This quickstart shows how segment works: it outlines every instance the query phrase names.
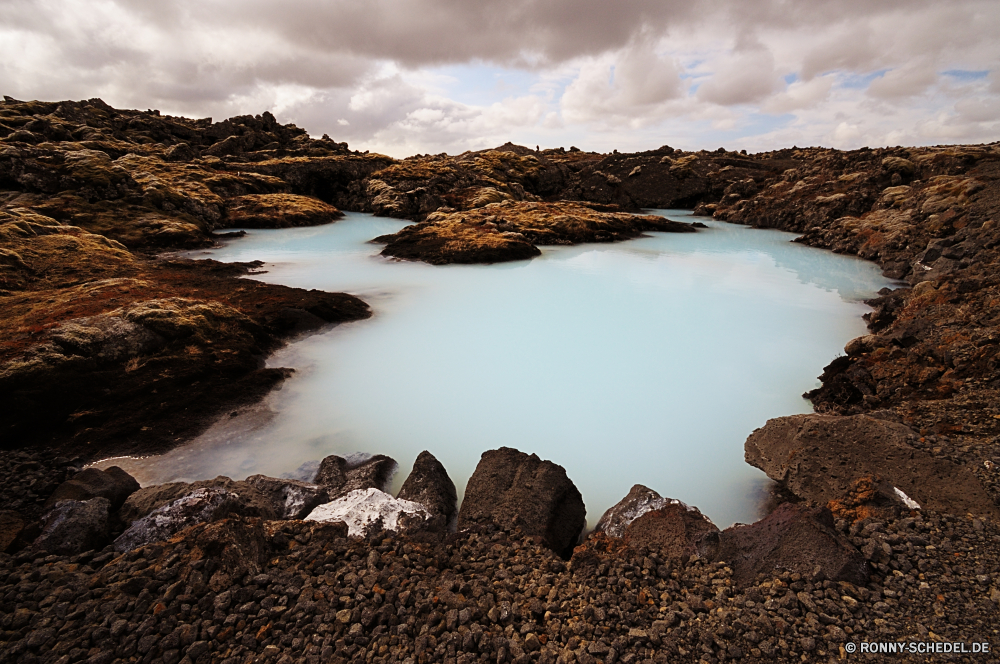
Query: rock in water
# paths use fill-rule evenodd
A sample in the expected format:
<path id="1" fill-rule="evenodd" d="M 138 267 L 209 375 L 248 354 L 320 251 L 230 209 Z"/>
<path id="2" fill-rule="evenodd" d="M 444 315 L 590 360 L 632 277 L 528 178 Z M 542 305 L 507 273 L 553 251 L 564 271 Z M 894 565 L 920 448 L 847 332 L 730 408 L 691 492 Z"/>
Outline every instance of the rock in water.
<path id="1" fill-rule="evenodd" d="M 270 501 L 273 510 L 278 519 L 303 519 L 317 506 L 329 501 L 329 495 L 325 488 L 314 484 L 292 480 L 272 478 L 262 475 L 253 475 L 244 480 L 245 484 L 254 488 L 263 496 Z"/>
<path id="2" fill-rule="evenodd" d="M 926 509 L 958 514 L 970 513 L 1000 517 L 1000 512 L 971 471 L 964 467 L 916 449 L 907 442 L 917 435 L 906 426 L 862 415 L 848 417 L 811 414 L 772 419 L 751 434 L 745 444 L 745 458 L 748 463 L 762 470 L 798 497 L 823 505 L 847 495 L 863 476 L 878 476 Z"/>
<path id="3" fill-rule="evenodd" d="M 340 498 L 355 490 L 373 488 L 386 492 L 398 467 L 397 462 L 388 456 L 379 454 L 371 457 L 357 464 L 351 464 L 344 458 L 334 455 L 324 458 L 313 482 L 326 488 L 331 499 Z"/>
<path id="4" fill-rule="evenodd" d="M 100 470 L 96 468 L 87 468 L 78 473 L 70 479 L 60 484 L 46 502 L 46 507 L 50 507 L 62 500 L 86 501 L 92 498 L 101 497 L 109 499 L 112 511 L 120 508 L 131 494 L 140 489 L 139 483 L 125 471 L 115 465 L 105 470 Z"/>
<path id="5" fill-rule="evenodd" d="M 149 543 L 168 539 L 182 529 L 196 524 L 218 520 L 226 517 L 231 513 L 239 514 L 243 507 L 240 497 L 236 494 L 223 489 L 211 488 L 201 488 L 172 502 L 157 508 L 146 516 L 134 522 L 114 543 L 116 551 L 123 552 L 129 551 Z"/>
<path id="6" fill-rule="evenodd" d="M 448 531 L 454 531 L 457 524 L 457 494 L 455 486 L 443 465 L 428 451 L 423 451 L 418 456 L 410 473 L 398 494 L 397 498 L 418 503 L 424 506 L 431 515 L 442 517 Z"/>
<path id="7" fill-rule="evenodd" d="M 74 555 L 86 551 L 103 547 L 109 536 L 110 501 L 103 497 L 96 497 L 86 501 L 63 500 L 59 502 L 42 517 L 43 531 L 34 542 L 33 548 L 53 554 L 62 555 Z"/>
<path id="8" fill-rule="evenodd" d="M 310 521 L 329 522 L 339 521 L 347 524 L 349 536 L 368 537 L 386 531 L 400 532 L 412 529 L 420 530 L 420 523 L 430 518 L 430 514 L 421 504 L 396 498 L 375 488 L 353 490 L 337 500 L 316 507 L 305 519 Z"/>
<path id="9" fill-rule="evenodd" d="M 704 557 L 709 553 L 713 542 L 718 533 L 718 528 L 695 507 L 689 506 L 678 500 L 668 500 L 664 506 L 647 512 L 634 520 L 624 530 L 623 539 L 625 543 L 634 548 L 645 547 L 659 551 L 667 558 L 676 560 L 696 555 Z"/>
<path id="10" fill-rule="evenodd" d="M 628 495 L 615 505 L 607 510 L 595 526 L 595 532 L 602 532 L 613 537 L 623 537 L 626 527 L 636 519 L 650 511 L 662 508 L 671 502 L 670 499 L 663 498 L 656 492 L 640 484 L 636 484 L 631 489 Z"/>
<path id="11" fill-rule="evenodd" d="M 338 492 L 343 485 L 347 482 L 347 474 L 348 464 L 347 460 L 342 457 L 335 455 L 331 455 L 326 457 L 321 461 L 313 479 L 313 483 L 326 487 L 330 493 Z"/>
<path id="12" fill-rule="evenodd" d="M 564 468 L 550 461 L 543 461 L 536 455 L 528 455 L 512 448 L 485 451 L 476 469 L 469 481 L 458 518 L 458 528 L 463 529 L 491 523 L 510 531 L 519 526 L 526 535 L 542 536 L 548 546 L 565 558 L 569 557 L 585 525 L 586 512 L 581 494 L 567 475 Z"/>
<path id="13" fill-rule="evenodd" d="M 753 583 L 758 573 L 771 574 L 789 571 L 811 576 L 821 571 L 826 580 L 845 581 L 858 585 L 865 585 L 868 575 L 866 561 L 859 551 L 835 529 L 832 515 L 827 508 L 811 508 L 798 504 L 785 503 L 768 516 L 751 525 L 737 525 L 723 531 L 718 538 L 718 549 L 712 559 L 726 561 L 733 568 L 733 580 L 739 587 Z"/>

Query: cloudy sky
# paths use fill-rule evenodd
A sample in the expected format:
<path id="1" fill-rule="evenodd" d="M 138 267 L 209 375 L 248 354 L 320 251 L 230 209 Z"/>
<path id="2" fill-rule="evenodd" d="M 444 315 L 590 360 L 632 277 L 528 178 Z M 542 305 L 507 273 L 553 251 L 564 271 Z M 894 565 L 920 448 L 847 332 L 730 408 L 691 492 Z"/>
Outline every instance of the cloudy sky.
<path id="1" fill-rule="evenodd" d="M 320 135 L 393 156 L 478 149 L 512 141 L 533 146 L 632 151 L 668 144 L 686 149 L 717 148 L 760 150 L 806 144 L 839 147 L 1000 141 L 1000 2 L 993 0 L 235 0 L 0 0 L 0 93 L 17 98 L 55 100 L 100 97 L 112 105 L 214 119 L 266 110 Z"/>

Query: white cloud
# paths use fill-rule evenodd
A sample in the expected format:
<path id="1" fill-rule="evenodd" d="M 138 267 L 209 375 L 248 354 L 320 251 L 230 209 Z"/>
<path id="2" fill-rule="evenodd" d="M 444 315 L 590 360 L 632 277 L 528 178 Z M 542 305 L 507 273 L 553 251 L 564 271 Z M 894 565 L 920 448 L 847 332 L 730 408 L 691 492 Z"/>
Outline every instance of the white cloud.
<path id="1" fill-rule="evenodd" d="M 776 70 L 773 54 L 766 47 L 756 46 L 751 49 L 729 53 L 719 58 L 714 64 L 712 73 L 708 80 L 697 89 L 697 97 L 701 100 L 722 105 L 746 104 L 763 100 L 782 87 L 781 77 Z"/>
<path id="2" fill-rule="evenodd" d="M 872 82 L 868 89 L 868 93 L 874 97 L 884 99 L 901 99 L 921 94 L 937 80 L 937 73 L 932 62 L 920 62 L 890 70 Z"/>
<path id="3" fill-rule="evenodd" d="M 293 121 L 316 135 L 327 134 L 356 146 L 392 153 L 458 151 L 511 141 L 601 149 L 645 149 L 667 142 L 692 149 L 719 144 L 757 149 L 799 144 L 877 145 L 886 143 L 997 140 L 997 97 L 1000 93 L 1000 5 L 994 0 L 846 0 L 836 3 L 818 0 L 632 0 L 624 4 L 597 0 L 378 0 L 362 4 L 348 0 L 167 0 L 5 0 L 0 26 L 0 92 L 19 98 L 62 99 L 100 96 L 113 105 L 216 118 L 271 110 L 283 122 Z M 506 72 L 503 85 L 480 86 L 442 74 L 449 65 Z M 989 71 L 987 78 L 970 79 L 941 74 L 952 70 Z"/>
<path id="4" fill-rule="evenodd" d="M 786 113 L 799 110 L 812 108 L 825 101 L 829 98 L 834 82 L 834 76 L 826 75 L 806 81 L 796 81 L 791 84 L 783 91 L 763 101 L 760 108 L 767 113 Z"/>
<path id="5" fill-rule="evenodd" d="M 674 61 L 657 53 L 654 44 L 645 40 L 604 56 L 586 59 L 580 64 L 577 76 L 567 87 L 561 101 L 563 117 L 569 122 L 630 122 L 636 125 L 641 125 L 659 117 L 664 104 L 681 96 L 680 72 Z"/>

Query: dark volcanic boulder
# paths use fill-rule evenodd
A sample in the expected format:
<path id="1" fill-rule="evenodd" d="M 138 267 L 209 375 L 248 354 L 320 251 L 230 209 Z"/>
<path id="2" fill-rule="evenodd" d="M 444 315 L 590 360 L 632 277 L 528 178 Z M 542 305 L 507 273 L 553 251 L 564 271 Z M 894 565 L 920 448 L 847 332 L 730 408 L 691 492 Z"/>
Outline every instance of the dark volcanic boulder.
<path id="1" fill-rule="evenodd" d="M 106 543 L 109 536 L 110 500 L 102 497 L 96 497 L 86 501 L 65 500 L 58 503 L 42 517 L 43 530 L 31 547 L 37 550 L 59 555 L 74 555 L 86 551 L 103 547 Z"/>
<path id="2" fill-rule="evenodd" d="M 386 492 L 398 467 L 397 462 L 388 456 L 379 454 L 368 458 L 359 463 L 351 464 L 344 458 L 334 455 L 324 458 L 312 483 L 325 487 L 331 500 L 341 497 L 354 490 L 373 488 Z"/>
<path id="3" fill-rule="evenodd" d="M 585 525 L 586 510 L 580 492 L 567 476 L 564 468 L 550 461 L 543 461 L 536 455 L 528 455 L 512 448 L 485 451 L 468 484 L 458 518 L 458 529 L 465 529 L 491 523 L 510 531 L 519 526 L 525 534 L 543 537 L 548 546 L 565 558 L 569 557 Z"/>
<path id="4" fill-rule="evenodd" d="M 610 536 L 619 538 L 623 536 L 627 527 L 635 520 L 650 511 L 659 509 L 670 503 L 670 500 L 662 497 L 656 492 L 640 484 L 636 484 L 631 489 L 628 495 L 615 505 L 607 510 L 595 526 L 594 532 L 602 532 Z"/>
<path id="5" fill-rule="evenodd" d="M 314 507 L 329 501 L 329 495 L 325 488 L 314 484 L 293 480 L 272 478 L 262 475 L 252 475 L 242 482 L 251 487 L 269 501 L 277 519 L 303 519 Z"/>
<path id="6" fill-rule="evenodd" d="M 457 523 L 457 494 L 455 486 L 443 465 L 428 451 L 423 451 L 418 455 L 411 472 L 405 481 L 397 498 L 422 504 L 432 515 L 442 517 L 449 530 L 454 530 Z"/>
<path id="7" fill-rule="evenodd" d="M 155 510 L 202 489 L 217 489 L 229 492 L 236 496 L 240 506 L 239 513 L 248 516 L 260 517 L 267 520 L 279 518 L 279 514 L 284 507 L 284 500 L 279 497 L 276 503 L 271 496 L 265 496 L 254 487 L 243 481 L 236 481 L 224 476 L 220 476 L 213 479 L 193 482 L 175 482 L 142 488 L 129 496 L 119 513 L 121 520 L 127 524 L 149 515 Z"/>
<path id="8" fill-rule="evenodd" d="M 917 435 L 906 426 L 861 415 L 847 417 L 811 414 L 772 419 L 750 435 L 745 444 L 745 458 L 748 463 L 762 470 L 798 497 L 823 505 L 846 496 L 863 476 L 876 476 L 900 490 L 922 507 L 946 513 L 964 514 L 970 513 L 1000 517 L 1000 512 L 971 471 L 964 467 L 914 448 L 907 442 Z"/>
<path id="9" fill-rule="evenodd" d="M 867 564 L 863 556 L 845 537 L 835 530 L 831 512 L 825 508 L 811 508 L 798 504 L 785 503 L 768 516 L 751 525 L 737 525 L 723 531 L 718 538 L 717 547 L 712 559 L 725 561 L 733 568 L 733 580 L 739 586 L 745 586 L 753 582 L 758 574 L 769 575 L 789 571 L 811 576 L 820 571 L 825 579 L 863 585 L 868 577 Z"/>
<path id="10" fill-rule="evenodd" d="M 326 457 L 321 461 L 313 479 L 313 483 L 326 487 L 330 492 L 337 492 L 347 481 L 348 462 L 345 458 L 335 455 L 331 455 Z"/>
<path id="11" fill-rule="evenodd" d="M 183 529 L 196 524 L 214 521 L 225 518 L 232 514 L 241 515 L 244 508 L 239 496 L 232 492 L 217 488 L 200 488 L 189 494 L 156 509 L 144 517 L 136 521 L 121 535 L 114 541 L 115 551 L 126 552 L 155 541 L 165 541 Z"/>
<path id="12" fill-rule="evenodd" d="M 623 541 L 632 548 L 644 547 L 660 551 L 667 558 L 677 560 L 695 555 L 706 556 L 710 545 L 719 532 L 716 526 L 696 508 L 675 500 L 671 500 L 661 508 L 649 511 L 630 523 L 624 532 Z"/>
<path id="13" fill-rule="evenodd" d="M 59 485 L 46 502 L 46 507 L 50 507 L 62 500 L 86 501 L 92 498 L 101 497 L 109 499 L 112 511 L 120 508 L 131 494 L 140 489 L 139 483 L 125 471 L 115 465 L 105 470 L 100 470 L 96 468 L 86 468 L 65 482 Z"/>

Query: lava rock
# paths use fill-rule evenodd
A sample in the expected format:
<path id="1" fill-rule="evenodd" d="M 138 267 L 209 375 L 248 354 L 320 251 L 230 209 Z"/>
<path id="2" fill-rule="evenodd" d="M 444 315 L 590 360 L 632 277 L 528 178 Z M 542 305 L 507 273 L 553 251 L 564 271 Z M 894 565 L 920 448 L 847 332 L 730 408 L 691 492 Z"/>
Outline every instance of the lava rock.
<path id="1" fill-rule="evenodd" d="M 222 519 L 234 512 L 238 514 L 243 510 L 244 506 L 238 495 L 227 490 L 215 488 L 200 488 L 189 494 L 155 509 L 144 517 L 136 521 L 114 541 L 115 550 L 121 552 L 129 551 L 149 543 L 166 540 L 186 527 L 200 523 Z"/>
<path id="2" fill-rule="evenodd" d="M 785 503 L 762 520 L 749 525 L 737 525 L 723 531 L 718 537 L 718 546 L 711 559 L 728 561 L 733 570 L 733 580 L 739 587 L 753 583 L 758 573 L 768 575 L 787 571 L 812 576 L 822 573 L 822 580 L 841 581 L 862 585 L 868 581 L 868 571 L 866 561 L 856 547 L 835 529 L 831 512 L 825 508 L 812 508 L 799 504 Z"/>
<path id="3" fill-rule="evenodd" d="M 422 504 L 431 515 L 442 517 L 448 530 L 453 532 L 457 525 L 457 494 L 455 486 L 443 465 L 429 452 L 425 450 L 419 454 L 410 473 L 399 492 L 397 498 Z"/>
<path id="4" fill-rule="evenodd" d="M 89 468 L 83 470 L 58 486 L 46 503 L 46 507 L 50 507 L 62 500 L 86 501 L 92 498 L 101 497 L 108 499 L 112 510 L 118 510 L 125 502 L 129 496 L 140 489 L 139 483 L 124 470 L 115 465 L 104 470 Z"/>
<path id="5" fill-rule="evenodd" d="M 240 511 L 241 515 L 258 517 L 268 520 L 284 517 L 286 510 L 294 509 L 294 501 L 313 502 L 313 506 L 329 500 L 321 488 L 307 489 L 313 485 L 292 480 L 269 478 L 259 475 L 243 481 L 236 481 L 224 476 L 189 483 L 175 482 L 142 488 L 130 496 L 120 511 L 120 518 L 127 524 L 146 516 L 155 510 L 195 491 L 206 488 L 225 490 L 237 495 L 241 506 Z M 308 513 L 308 509 L 302 508 L 295 513 Z"/>
<path id="6" fill-rule="evenodd" d="M 269 501 L 277 519 L 303 519 L 317 506 L 329 501 L 329 495 L 325 488 L 314 484 L 294 480 L 273 478 L 262 475 L 253 475 L 244 480 L 245 484 L 252 487 Z"/>
<path id="7" fill-rule="evenodd" d="M 647 512 L 630 523 L 624 530 L 623 541 L 632 548 L 646 547 L 652 550 L 658 550 L 667 558 L 675 560 L 697 556 L 706 556 L 706 549 L 718 534 L 718 528 L 695 507 L 687 505 L 677 500 L 669 500 L 665 506 Z"/>
<path id="8" fill-rule="evenodd" d="M 543 461 L 536 454 L 529 455 L 512 448 L 485 451 L 474 473 L 468 482 L 464 499 L 458 517 L 459 530 L 492 524 L 511 531 L 519 526 L 524 534 L 541 536 L 547 545 L 564 558 L 569 557 L 585 525 L 586 511 L 580 492 L 567 476 L 564 468 L 550 461 Z"/>
<path id="9" fill-rule="evenodd" d="M 325 487 L 331 499 L 340 498 L 355 490 L 373 488 L 383 492 L 387 491 L 398 466 L 397 462 L 388 456 L 379 454 L 368 458 L 361 462 L 353 464 L 341 457 L 334 455 L 324 458 L 312 483 Z"/>
<path id="10" fill-rule="evenodd" d="M 641 516 L 650 511 L 659 509 L 669 504 L 670 500 L 662 497 L 655 491 L 637 483 L 631 489 L 627 496 L 604 513 L 594 528 L 595 532 L 602 532 L 613 537 L 622 537 L 628 525 Z"/>
<path id="11" fill-rule="evenodd" d="M 898 488 L 922 507 L 948 513 L 969 513 L 1000 517 L 1000 512 L 971 471 L 946 459 L 933 456 L 910 445 L 917 435 L 906 426 L 864 415 L 844 417 L 810 414 L 772 419 L 751 434 L 745 444 L 745 460 L 783 485 L 796 496 L 812 502 L 824 505 L 847 494 L 861 477 L 868 475 L 878 476 Z"/>
<path id="12" fill-rule="evenodd" d="M 209 523 L 197 524 L 182 534 L 185 540 L 191 543 L 194 554 L 191 558 L 197 558 L 199 549 L 203 556 L 220 564 L 220 570 L 231 579 L 240 579 L 246 574 L 257 575 L 264 569 L 268 560 L 270 548 L 262 522 L 259 518 L 231 517 Z M 216 582 L 220 590 L 226 588 L 225 579 L 216 578 Z"/>
<path id="13" fill-rule="evenodd" d="M 86 501 L 65 500 L 59 502 L 42 517 L 43 530 L 31 547 L 36 550 L 59 555 L 72 555 L 103 547 L 109 537 L 110 501 L 103 497 L 96 497 Z"/>

